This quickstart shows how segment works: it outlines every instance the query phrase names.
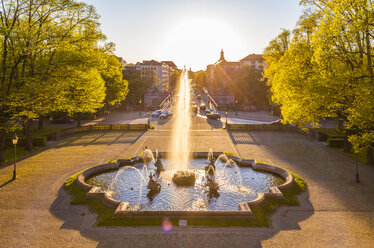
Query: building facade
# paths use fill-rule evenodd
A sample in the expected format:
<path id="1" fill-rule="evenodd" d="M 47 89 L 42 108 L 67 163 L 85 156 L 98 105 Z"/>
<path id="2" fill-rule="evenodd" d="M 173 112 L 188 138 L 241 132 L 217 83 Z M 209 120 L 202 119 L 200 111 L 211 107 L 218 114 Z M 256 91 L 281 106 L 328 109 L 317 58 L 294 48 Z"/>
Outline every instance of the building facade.
<path id="1" fill-rule="evenodd" d="M 116 55 L 116 57 L 118 60 L 122 65 L 122 69 L 126 69 L 125 68 L 127 64 L 126 60 L 125 60 L 121 57 L 117 57 Z"/>
<path id="2" fill-rule="evenodd" d="M 159 82 L 155 85 L 154 86 L 157 90 L 161 92 L 165 92 L 168 91 L 170 78 L 171 70 L 170 66 L 166 63 L 153 60 L 145 60 L 141 63 L 136 64 L 139 66 L 141 73 L 141 79 L 146 79 L 154 76 L 154 75 L 158 78 Z"/>
<path id="3" fill-rule="evenodd" d="M 221 51 L 219 60 L 215 63 L 207 66 L 207 70 L 206 70 L 208 77 L 209 82 L 211 83 L 214 88 L 219 89 L 223 90 L 221 91 L 225 91 L 229 83 L 231 82 L 232 76 L 234 74 L 241 68 L 240 63 L 240 62 L 233 61 L 235 62 L 230 62 L 225 59 L 223 48 Z"/>
<path id="4" fill-rule="evenodd" d="M 240 60 L 240 65 L 241 69 L 242 67 L 247 65 L 248 66 L 253 66 L 255 69 L 263 71 L 266 66 L 266 62 L 262 55 L 253 53 Z"/>

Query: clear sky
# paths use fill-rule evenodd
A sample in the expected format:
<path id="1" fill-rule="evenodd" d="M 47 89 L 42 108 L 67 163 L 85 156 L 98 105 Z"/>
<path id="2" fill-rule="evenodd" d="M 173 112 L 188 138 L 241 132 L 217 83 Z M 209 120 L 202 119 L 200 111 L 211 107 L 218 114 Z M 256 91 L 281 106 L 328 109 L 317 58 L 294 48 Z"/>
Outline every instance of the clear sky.
<path id="1" fill-rule="evenodd" d="M 166 60 L 173 60 L 180 69 L 185 65 L 193 70 L 206 69 L 207 65 L 216 62 L 219 57 L 220 50 L 224 49 L 226 61 L 237 61 L 252 53 L 262 53 L 269 41 L 279 34 L 282 28 L 293 29 L 303 9 L 298 5 L 299 0 L 187 0 L 82 0 L 95 6 L 101 18 L 101 29 L 108 39 L 116 44 L 116 55 L 122 57 L 128 62 L 134 63 L 140 61 L 154 59 L 159 61 Z"/>

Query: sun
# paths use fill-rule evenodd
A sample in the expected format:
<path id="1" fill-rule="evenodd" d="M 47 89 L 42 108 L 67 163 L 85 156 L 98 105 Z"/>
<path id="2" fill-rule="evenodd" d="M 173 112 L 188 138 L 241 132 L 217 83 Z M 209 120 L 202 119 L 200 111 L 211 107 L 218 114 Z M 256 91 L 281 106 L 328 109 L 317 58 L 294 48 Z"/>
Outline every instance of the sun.
<path id="1" fill-rule="evenodd" d="M 182 19 L 171 26 L 165 37 L 163 52 L 174 56 L 177 63 L 179 59 L 188 66 L 199 67 L 203 67 L 210 63 L 214 62 L 219 53 L 222 48 L 236 48 L 241 47 L 240 39 L 236 32 L 234 27 L 231 26 L 223 20 L 206 16 L 195 16 Z"/>

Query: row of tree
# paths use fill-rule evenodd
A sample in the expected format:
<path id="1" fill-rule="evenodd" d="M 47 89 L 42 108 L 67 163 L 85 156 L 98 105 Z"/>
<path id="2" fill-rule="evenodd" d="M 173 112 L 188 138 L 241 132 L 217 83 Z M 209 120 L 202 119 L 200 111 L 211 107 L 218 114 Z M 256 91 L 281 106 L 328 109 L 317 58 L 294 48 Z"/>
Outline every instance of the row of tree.
<path id="1" fill-rule="evenodd" d="M 124 100 L 128 92 L 127 83 L 122 76 L 122 65 L 113 54 L 114 44 L 105 42 L 106 38 L 99 29 L 98 16 L 93 6 L 71 0 L 1 0 L 0 21 L 0 52 L 1 56 L 0 71 L 0 162 L 5 160 L 5 136 L 16 129 L 19 123 L 25 122 L 27 127 L 27 148 L 32 149 L 32 132 L 34 119 L 45 117 L 56 111 L 78 116 L 84 113 L 92 113 L 105 105 L 110 106 Z"/>
<path id="2" fill-rule="evenodd" d="M 372 159 L 372 150 L 374 143 L 374 83 L 373 60 L 374 22 L 374 7 L 371 0 L 354 0 L 350 1 L 338 0 L 303 0 L 299 3 L 306 9 L 293 32 L 285 30 L 270 42 L 265 51 L 265 57 L 267 64 L 265 71 L 265 76 L 271 86 L 272 101 L 280 106 L 284 122 L 297 124 L 302 127 L 310 123 L 318 127 L 318 120 L 328 117 L 341 119 L 343 124 L 344 130 L 350 143 L 356 152 L 368 148 L 368 158 Z M 347 150 L 351 148 L 347 145 Z"/>
<path id="3" fill-rule="evenodd" d="M 215 78 L 218 78 L 222 80 L 215 80 L 215 82 L 209 82 L 208 76 L 206 72 L 202 70 L 194 73 L 193 80 L 198 89 L 200 89 L 204 87 L 209 88 L 209 92 L 214 92 L 218 90 L 218 93 L 221 89 L 225 89 L 223 93 L 234 95 L 236 101 L 240 104 L 261 106 L 265 106 L 269 104 L 269 88 L 266 83 L 262 79 L 262 72 L 258 70 L 251 66 L 245 66 L 237 71 L 231 72 L 230 74 L 226 73 L 224 77 L 217 74 Z"/>

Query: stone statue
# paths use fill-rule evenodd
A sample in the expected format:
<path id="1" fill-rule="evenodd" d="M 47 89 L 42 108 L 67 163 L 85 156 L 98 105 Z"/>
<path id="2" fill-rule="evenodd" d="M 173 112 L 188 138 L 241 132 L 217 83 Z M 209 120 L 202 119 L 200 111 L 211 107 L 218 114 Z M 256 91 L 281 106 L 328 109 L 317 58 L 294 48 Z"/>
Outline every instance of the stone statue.
<path id="1" fill-rule="evenodd" d="M 207 176 L 207 183 L 203 186 L 208 187 L 208 193 L 210 196 L 210 197 L 214 196 L 215 197 L 219 197 L 220 193 L 219 195 L 218 189 L 219 191 L 219 186 L 217 182 L 215 182 L 214 177 Z"/>
<path id="2" fill-rule="evenodd" d="M 165 171 L 165 169 L 159 157 L 157 157 L 155 164 L 156 169 L 156 173 L 161 173 L 159 172 Z"/>
<path id="3" fill-rule="evenodd" d="M 161 186 L 158 182 L 153 179 L 153 175 L 151 173 L 149 176 L 149 181 L 147 187 L 151 191 L 159 192 L 161 188 Z"/>
<path id="4" fill-rule="evenodd" d="M 205 167 L 205 172 L 209 175 L 214 175 L 216 167 L 215 166 L 215 160 L 216 159 L 212 158 L 210 159 L 209 160 L 209 165 Z"/>

